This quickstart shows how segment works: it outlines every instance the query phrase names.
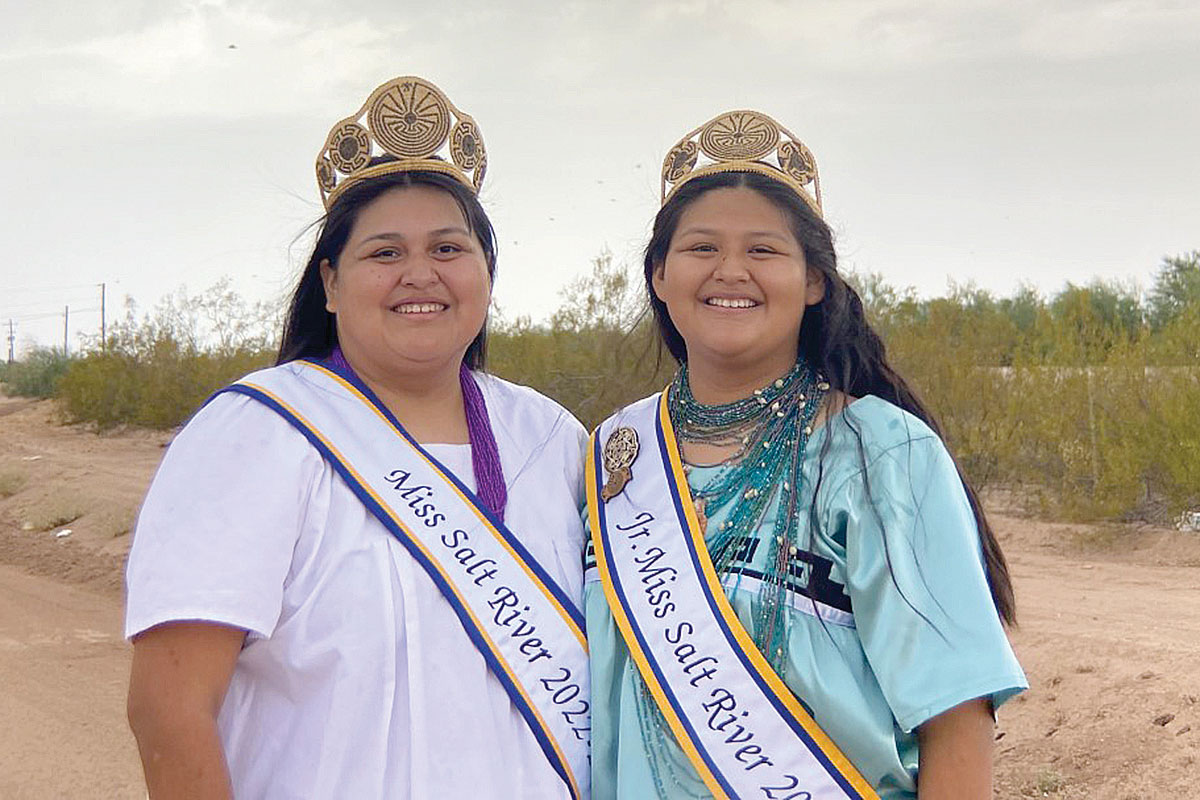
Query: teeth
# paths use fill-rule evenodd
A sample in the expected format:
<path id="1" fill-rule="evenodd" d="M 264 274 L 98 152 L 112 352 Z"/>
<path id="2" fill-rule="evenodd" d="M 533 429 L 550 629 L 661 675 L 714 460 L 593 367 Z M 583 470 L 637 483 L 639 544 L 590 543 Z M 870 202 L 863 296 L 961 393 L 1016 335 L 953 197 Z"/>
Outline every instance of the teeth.
<path id="1" fill-rule="evenodd" d="M 393 307 L 393 311 L 400 313 L 430 313 L 443 310 L 447 307 L 443 304 L 437 303 L 412 303 L 408 304 L 403 304 Z"/>
<path id="2" fill-rule="evenodd" d="M 710 298 L 705 302 L 710 305 L 729 308 L 748 308 L 753 307 L 758 304 L 753 300 L 742 298 L 735 299 L 727 298 Z"/>

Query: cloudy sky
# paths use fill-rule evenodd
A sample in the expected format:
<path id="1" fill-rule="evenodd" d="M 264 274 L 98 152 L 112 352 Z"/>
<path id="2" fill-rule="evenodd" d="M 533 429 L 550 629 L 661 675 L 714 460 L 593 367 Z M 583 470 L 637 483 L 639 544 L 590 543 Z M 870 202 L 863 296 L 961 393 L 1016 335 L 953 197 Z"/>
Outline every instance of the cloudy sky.
<path id="1" fill-rule="evenodd" d="M 499 234 L 501 256 L 496 298 L 503 315 L 544 318 L 557 306 L 560 288 L 604 249 L 634 265 L 659 200 L 659 169 L 666 150 L 692 127 L 729 108 L 756 107 L 776 117 L 814 150 L 844 266 L 935 296 L 954 279 L 1006 294 L 1023 281 L 1048 292 L 1096 277 L 1147 284 L 1162 256 L 1200 248 L 1200 5 L 1191 0 L 598 0 L 579 2 L 352 0 L 45 0 L 36 4 L 4 0 L 0 31 L 1 234 L 7 255 L 0 273 L 0 325 L 16 319 L 17 345 L 62 342 L 62 306 L 71 305 L 71 335 L 98 330 L 99 282 L 107 283 L 111 310 L 128 294 L 145 308 L 181 285 L 196 293 L 226 275 L 250 299 L 284 296 L 306 252 L 302 232 L 321 212 L 312 165 L 333 122 L 355 111 L 375 85 L 399 74 L 426 75 L 480 124 L 490 157 L 483 198 Z"/>

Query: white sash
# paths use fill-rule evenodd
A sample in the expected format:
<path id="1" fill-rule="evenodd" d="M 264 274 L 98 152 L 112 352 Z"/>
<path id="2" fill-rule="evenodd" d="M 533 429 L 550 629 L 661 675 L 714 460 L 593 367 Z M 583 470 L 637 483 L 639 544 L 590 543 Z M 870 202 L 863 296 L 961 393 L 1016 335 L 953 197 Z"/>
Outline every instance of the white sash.
<path id="1" fill-rule="evenodd" d="M 588 505 L 597 563 L 608 602 L 634 662 L 680 745 L 714 797 L 814 800 L 877 798 L 876 793 L 811 717 L 758 650 L 731 607 L 707 551 L 683 470 L 663 393 L 634 404 L 601 425 L 593 435 L 587 466 Z M 639 445 L 622 490 L 606 502 L 600 498 L 605 482 L 603 447 L 617 428 L 633 428 Z"/>
<path id="2" fill-rule="evenodd" d="M 470 491 L 408 435 L 396 419 L 356 377 L 327 365 L 299 360 L 285 366 L 255 372 L 223 390 L 249 395 L 277 412 L 302 433 L 340 475 L 360 500 L 420 563 L 454 609 L 463 626 L 528 723 L 545 754 L 577 800 L 590 796 L 588 756 L 590 716 L 587 654 L 582 614 L 512 533 L 490 514 Z"/>

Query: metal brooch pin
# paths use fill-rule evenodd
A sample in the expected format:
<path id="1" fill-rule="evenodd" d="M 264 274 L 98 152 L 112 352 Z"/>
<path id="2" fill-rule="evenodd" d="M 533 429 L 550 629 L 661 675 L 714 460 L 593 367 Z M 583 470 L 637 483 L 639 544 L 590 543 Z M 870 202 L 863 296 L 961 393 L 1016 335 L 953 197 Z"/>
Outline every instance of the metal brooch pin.
<path id="1" fill-rule="evenodd" d="M 602 501 L 606 502 L 621 493 L 632 477 L 630 467 L 640 450 L 636 431 L 629 427 L 619 427 L 611 433 L 605 444 L 603 452 L 604 467 L 608 475 L 608 480 L 601 492 Z"/>

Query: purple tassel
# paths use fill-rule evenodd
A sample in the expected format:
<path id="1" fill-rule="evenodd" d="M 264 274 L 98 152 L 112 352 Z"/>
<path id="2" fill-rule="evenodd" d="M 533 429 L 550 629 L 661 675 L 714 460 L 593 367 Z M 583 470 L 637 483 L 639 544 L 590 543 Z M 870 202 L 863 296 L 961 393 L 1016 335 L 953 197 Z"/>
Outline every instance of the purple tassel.
<path id="1" fill-rule="evenodd" d="M 460 367 L 460 379 L 472 456 L 472 461 L 478 496 L 484 505 L 503 523 L 507 501 L 507 492 L 497 445 L 487 412 L 483 395 L 470 370 L 463 363 Z"/>

